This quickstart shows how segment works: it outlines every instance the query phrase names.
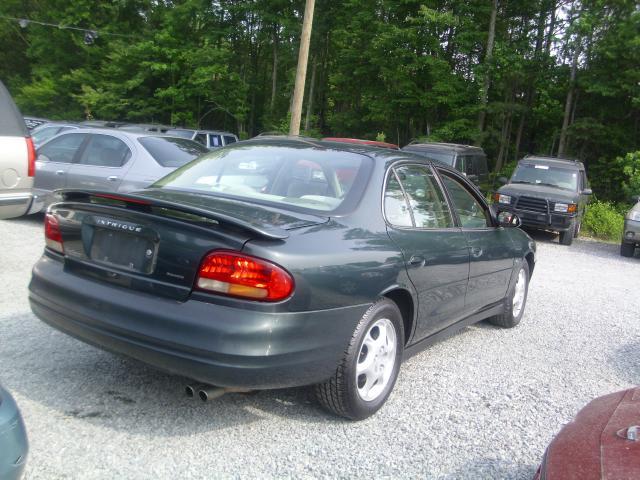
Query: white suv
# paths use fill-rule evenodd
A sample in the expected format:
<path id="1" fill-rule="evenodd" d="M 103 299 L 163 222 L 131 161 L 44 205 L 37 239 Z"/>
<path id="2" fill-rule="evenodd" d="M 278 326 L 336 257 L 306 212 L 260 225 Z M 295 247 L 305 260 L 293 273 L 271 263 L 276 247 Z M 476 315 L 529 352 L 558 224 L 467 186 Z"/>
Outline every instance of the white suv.
<path id="1" fill-rule="evenodd" d="M 28 213 L 33 199 L 32 190 L 35 172 L 35 149 L 31 138 L 29 134 L 23 117 L 17 108 L 4 84 L 0 80 L 0 219 L 18 217 Z"/>

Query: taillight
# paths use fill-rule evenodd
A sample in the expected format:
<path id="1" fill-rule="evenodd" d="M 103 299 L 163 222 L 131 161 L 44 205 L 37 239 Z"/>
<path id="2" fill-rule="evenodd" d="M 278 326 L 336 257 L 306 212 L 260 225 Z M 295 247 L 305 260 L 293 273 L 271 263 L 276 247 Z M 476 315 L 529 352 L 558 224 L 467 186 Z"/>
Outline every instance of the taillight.
<path id="1" fill-rule="evenodd" d="M 232 296 L 264 301 L 278 301 L 286 298 L 293 292 L 294 284 L 292 276 L 281 267 L 262 259 L 236 252 L 221 250 L 210 252 L 203 260 L 199 270 L 196 287 L 202 290 Z"/>
<path id="2" fill-rule="evenodd" d="M 28 177 L 35 177 L 35 170 L 36 152 L 35 147 L 33 141 L 31 137 L 26 137 L 27 150 L 28 154 Z"/>
<path id="3" fill-rule="evenodd" d="M 60 230 L 59 221 L 55 214 L 50 213 L 46 213 L 44 221 L 45 233 L 45 240 L 46 246 L 55 251 L 59 253 L 64 253 L 62 236 Z"/>

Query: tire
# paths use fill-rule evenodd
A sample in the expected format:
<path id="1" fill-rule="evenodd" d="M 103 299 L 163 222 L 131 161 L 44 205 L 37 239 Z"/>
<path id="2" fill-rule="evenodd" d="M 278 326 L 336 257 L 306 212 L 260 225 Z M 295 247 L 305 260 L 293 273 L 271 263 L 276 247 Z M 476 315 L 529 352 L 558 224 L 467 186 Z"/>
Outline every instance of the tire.
<path id="1" fill-rule="evenodd" d="M 575 227 L 574 232 L 573 238 L 578 238 L 581 230 L 581 222 L 577 222 Z"/>
<path id="2" fill-rule="evenodd" d="M 635 248 L 634 244 L 625 243 L 623 242 L 620 247 L 620 252 L 621 256 L 626 257 L 633 257 Z"/>
<path id="3" fill-rule="evenodd" d="M 560 233 L 560 237 L 559 240 L 560 244 L 568 246 L 572 244 L 573 240 L 576 235 L 575 230 L 576 232 L 576 225 L 574 222 L 568 230 Z"/>
<path id="4" fill-rule="evenodd" d="M 530 274 L 528 262 L 524 258 L 517 274 L 516 280 L 504 300 L 504 309 L 503 313 L 487 319 L 492 324 L 505 328 L 512 328 L 519 324 L 524 312 L 528 295 L 528 291 Z M 514 310 L 515 304 L 516 291 L 519 286 L 518 281 L 524 281 L 524 283 L 521 300 L 521 304 L 517 312 Z M 524 276 L 520 278 L 522 271 Z"/>
<path id="5" fill-rule="evenodd" d="M 404 330 L 402 317 L 396 303 L 383 297 L 370 307 L 358 323 L 344 355 L 333 376 L 325 382 L 315 386 L 316 397 L 321 405 L 327 410 L 337 415 L 353 420 L 362 420 L 372 415 L 381 408 L 389 396 L 395 384 L 401 364 L 404 344 Z M 363 366 L 369 358 L 380 363 L 366 370 L 370 374 L 362 373 L 356 376 L 358 365 Z M 380 336 L 381 329 L 388 332 L 385 336 L 387 340 L 386 345 L 375 342 Z M 377 379 L 369 384 L 370 390 L 368 390 L 366 380 L 373 377 Z M 384 350 L 377 350 L 372 358 L 374 345 L 376 349 L 383 345 Z M 395 345 L 395 352 L 391 352 L 392 345 Z M 385 366 L 380 370 L 376 369 L 381 365 Z M 393 340 L 391 330 L 395 336 Z M 378 331 L 378 337 L 374 337 Z"/>

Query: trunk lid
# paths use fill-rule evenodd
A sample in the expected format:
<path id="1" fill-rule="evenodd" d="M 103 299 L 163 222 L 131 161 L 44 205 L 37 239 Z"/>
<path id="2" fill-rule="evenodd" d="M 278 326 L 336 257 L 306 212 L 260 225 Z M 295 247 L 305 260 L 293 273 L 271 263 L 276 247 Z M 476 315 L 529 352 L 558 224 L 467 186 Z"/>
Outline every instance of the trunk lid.
<path id="1" fill-rule="evenodd" d="M 64 248 L 65 268 L 73 273 L 128 288 L 183 301 L 187 299 L 193 287 L 200 263 L 208 252 L 218 249 L 241 250 L 247 241 L 256 238 L 281 242 L 288 237 L 288 229 L 325 222 L 325 218 L 280 211 L 262 206 L 206 197 L 202 195 L 156 192 L 152 194 L 115 194 L 100 192 L 67 190 L 60 192 L 64 201 L 53 206 L 52 211 L 58 217 Z"/>

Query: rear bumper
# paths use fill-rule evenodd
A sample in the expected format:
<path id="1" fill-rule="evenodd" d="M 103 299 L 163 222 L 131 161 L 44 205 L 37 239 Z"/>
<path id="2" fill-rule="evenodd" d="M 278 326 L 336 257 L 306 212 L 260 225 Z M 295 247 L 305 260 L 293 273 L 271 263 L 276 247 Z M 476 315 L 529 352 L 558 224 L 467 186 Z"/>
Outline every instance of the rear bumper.
<path id="1" fill-rule="evenodd" d="M 636 221 L 627 219 L 624 224 L 622 243 L 632 244 L 636 246 L 640 246 L 640 221 Z"/>
<path id="2" fill-rule="evenodd" d="M 21 479 L 26 463 L 28 451 L 28 444 L 25 426 L 17 406 L 11 395 L 0 386 L 0 479 L 7 480 Z"/>
<path id="3" fill-rule="evenodd" d="M 570 229 L 577 215 L 532 212 L 532 211 L 523 210 L 500 204 L 496 204 L 498 211 L 505 211 L 517 214 L 521 221 L 523 226 L 526 227 L 544 230 L 550 230 L 559 232 L 566 231 Z"/>
<path id="4" fill-rule="evenodd" d="M 31 193 L 23 191 L 21 192 L 15 192 L 9 191 L 0 193 L 0 218 L 14 218 L 22 216 L 28 213 L 32 203 L 33 197 Z"/>
<path id="5" fill-rule="evenodd" d="M 66 272 L 62 262 L 45 254 L 34 266 L 29 294 L 32 311 L 44 322 L 87 343 L 140 360 L 157 368 L 212 385 L 261 389 L 278 388 L 307 385 L 321 382 L 333 375 L 358 321 L 369 306 L 365 305 L 310 312 L 270 312 L 228 307 L 195 300 L 179 302 L 95 281 Z"/>

